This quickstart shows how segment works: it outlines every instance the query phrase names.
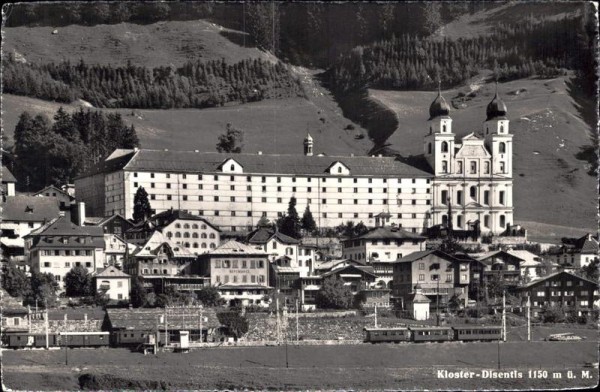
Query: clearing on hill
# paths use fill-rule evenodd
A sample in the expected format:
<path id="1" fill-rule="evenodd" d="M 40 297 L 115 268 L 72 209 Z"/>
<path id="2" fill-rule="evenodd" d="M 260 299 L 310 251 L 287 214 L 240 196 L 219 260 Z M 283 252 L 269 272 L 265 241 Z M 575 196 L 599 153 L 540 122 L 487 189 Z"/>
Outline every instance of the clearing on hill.
<path id="1" fill-rule="evenodd" d="M 91 26 L 71 25 L 59 28 L 47 27 L 22 27 L 3 28 L 3 53 L 15 53 L 17 58 L 22 58 L 30 62 L 38 63 L 59 62 L 65 60 L 75 63 L 82 59 L 89 64 L 102 64 L 125 65 L 129 61 L 135 65 L 151 67 L 162 66 L 180 66 L 186 61 L 200 59 L 207 60 L 219 60 L 223 58 L 229 63 L 235 63 L 247 58 L 261 58 L 265 60 L 273 61 L 273 57 L 255 48 L 244 48 L 230 41 L 221 33 L 244 34 L 203 20 L 162 22 L 146 25 L 127 23 Z"/>
<path id="2" fill-rule="evenodd" d="M 503 83 L 497 87 L 508 108 L 508 117 L 511 121 L 510 132 L 514 134 L 514 149 L 513 164 L 515 217 L 520 220 L 583 228 L 592 228 L 596 226 L 597 204 L 595 198 L 597 184 L 594 177 L 587 174 L 590 165 L 574 157 L 584 145 L 590 145 L 590 128 L 582 118 L 575 103 L 570 94 L 572 80 L 568 76 L 545 80 L 532 78 Z M 397 130 L 387 140 L 391 148 L 404 156 L 422 154 L 429 106 L 437 92 L 370 90 L 369 94 L 371 98 L 395 112 L 399 123 Z M 480 132 L 485 118 L 485 110 L 494 93 L 494 83 L 484 84 L 481 78 L 476 78 L 466 87 L 446 91 L 442 93 L 452 107 L 453 131 L 459 138 L 473 132 Z"/>

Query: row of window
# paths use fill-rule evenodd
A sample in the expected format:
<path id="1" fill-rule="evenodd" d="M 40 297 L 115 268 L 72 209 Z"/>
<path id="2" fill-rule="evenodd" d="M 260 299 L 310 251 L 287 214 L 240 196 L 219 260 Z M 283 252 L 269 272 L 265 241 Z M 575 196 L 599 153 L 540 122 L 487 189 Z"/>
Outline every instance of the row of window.
<path id="1" fill-rule="evenodd" d="M 65 262 L 64 265 L 65 268 L 70 268 L 74 267 L 84 266 L 87 268 L 91 268 L 93 263 L 89 262 L 82 262 L 76 261 L 78 262 Z M 54 266 L 52 262 L 43 262 L 43 267 L 46 268 L 53 268 L 51 267 L 57 268 L 61 268 L 60 262 L 54 262 Z"/>
<path id="2" fill-rule="evenodd" d="M 470 161 L 470 169 L 469 174 L 478 174 L 477 165 L 477 161 Z M 447 160 L 442 160 L 442 173 L 449 173 L 449 168 Z M 457 168 L 456 173 L 459 174 L 463 174 L 463 162 L 458 160 L 457 164 Z M 502 161 L 499 164 L 499 172 L 505 174 L 507 173 L 506 168 L 506 163 Z M 483 174 L 490 174 L 490 162 L 484 162 Z"/>
<path id="3" fill-rule="evenodd" d="M 499 217 L 499 226 L 503 228 L 506 226 L 506 216 L 502 214 Z M 463 216 L 461 215 L 457 215 L 456 220 L 456 225 L 459 229 L 463 226 Z M 483 223 L 483 227 L 488 228 L 490 227 L 490 216 L 488 215 L 484 215 Z M 443 226 L 448 224 L 448 216 L 446 215 L 442 215 L 442 222 Z"/>
<path id="4" fill-rule="evenodd" d="M 172 237 L 177 238 L 189 238 L 216 239 L 216 234 L 214 233 L 209 233 L 208 235 L 205 233 L 198 234 L 197 232 L 191 232 L 193 233 L 186 232 L 180 233 L 182 232 L 177 232 L 173 233 L 167 230 L 166 235 L 170 240 Z"/>
<path id="5" fill-rule="evenodd" d="M 52 250 L 40 250 L 40 256 L 92 256 L 92 250 L 71 250 L 67 249 L 63 250 L 56 249 Z"/>
<path id="6" fill-rule="evenodd" d="M 563 291 L 557 290 L 551 290 L 550 292 L 550 296 L 561 296 L 561 292 L 563 296 L 574 296 L 576 291 L 572 290 L 567 290 Z M 581 290 L 579 293 L 579 296 L 585 296 L 589 295 L 589 291 L 585 290 Z M 536 291 L 536 296 L 540 297 L 544 297 L 545 295 L 545 291 Z"/>
<path id="7" fill-rule="evenodd" d="M 177 242 L 178 245 L 182 245 L 186 248 L 193 248 L 198 249 L 196 248 L 206 249 L 210 248 L 211 249 L 215 249 L 217 244 L 213 243 L 208 244 L 203 242 L 201 243 L 194 242 L 190 244 L 190 242 L 186 242 L 180 243 L 182 242 Z"/>
<path id="8" fill-rule="evenodd" d="M 240 268 L 244 269 L 251 268 L 249 269 L 260 268 L 265 268 L 265 260 L 215 260 L 214 268 L 227 268 L 236 269 Z"/>
<path id="9" fill-rule="evenodd" d="M 264 275 L 240 275 L 239 280 L 237 275 L 233 275 L 231 278 L 231 283 L 265 283 L 266 280 Z M 225 284 L 230 283 L 230 276 L 228 275 L 221 276 L 220 274 L 215 276 L 216 283 L 221 283 Z"/>
<path id="10" fill-rule="evenodd" d="M 478 202 L 478 191 L 476 186 L 471 186 L 469 189 L 469 196 L 471 201 Z M 441 203 L 445 205 L 452 202 L 451 201 L 448 196 L 448 190 L 441 190 Z M 485 190 L 483 195 L 482 205 L 490 205 L 490 191 Z M 456 204 L 463 205 L 463 191 L 459 189 L 456 193 Z M 506 199 L 505 195 L 506 195 L 505 191 L 499 191 L 498 196 L 498 201 L 500 205 L 505 205 Z"/>
<path id="11" fill-rule="evenodd" d="M 227 179 L 228 176 L 230 181 L 236 181 L 236 176 L 243 180 L 244 176 L 224 175 L 213 175 L 213 180 L 216 181 Z M 202 181 L 206 179 L 205 177 L 210 177 L 210 175 L 197 174 L 197 180 Z M 268 178 L 270 179 L 274 177 L 261 176 L 261 182 L 266 183 Z M 401 183 L 405 180 L 410 180 L 410 182 L 414 184 L 416 183 L 416 179 L 398 179 Z M 315 178 L 316 180 L 320 179 L 321 182 L 326 183 L 328 178 L 327 177 Z M 301 179 L 306 179 L 307 182 L 312 182 L 313 177 L 299 177 Z M 246 182 L 251 182 L 253 177 L 254 176 L 246 175 Z M 281 183 L 283 177 L 277 175 L 276 180 L 277 183 Z M 188 174 L 181 174 L 181 179 L 188 179 Z M 165 173 L 165 178 L 170 179 L 172 175 L 169 173 Z M 367 182 L 371 184 L 374 179 L 368 176 Z M 156 178 L 156 173 L 150 173 L 150 178 Z M 292 177 L 291 178 L 292 182 L 296 182 L 298 177 Z M 342 183 L 343 178 L 337 178 L 337 183 Z M 358 183 L 358 178 L 352 178 L 353 183 Z M 133 177 L 138 179 L 138 173 L 134 172 Z M 382 178 L 382 183 L 387 183 L 387 178 Z M 195 175 L 189 175 L 189 179 L 195 179 Z M 430 179 L 425 179 L 426 183 L 430 184 Z M 335 178 L 330 178 L 330 181 L 335 181 Z"/>

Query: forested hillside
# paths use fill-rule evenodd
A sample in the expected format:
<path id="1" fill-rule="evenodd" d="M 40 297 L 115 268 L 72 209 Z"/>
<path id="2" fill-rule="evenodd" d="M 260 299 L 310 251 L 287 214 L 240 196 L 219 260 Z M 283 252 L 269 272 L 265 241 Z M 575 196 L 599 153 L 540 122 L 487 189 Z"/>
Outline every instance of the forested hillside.
<path id="1" fill-rule="evenodd" d="M 189 62 L 177 69 L 166 67 L 149 68 L 130 64 L 126 66 L 88 65 L 82 59 L 77 65 L 66 62 L 56 64 L 52 63 L 39 65 L 15 61 L 11 55 L 3 63 L 4 92 L 14 94 L 68 103 L 76 99 L 83 99 L 98 107 L 121 108 L 199 108 L 221 106 L 229 102 L 242 103 L 272 98 L 282 98 L 302 95 L 300 84 L 281 62 L 274 64 L 261 59 L 245 60 L 235 64 L 228 64 L 223 61 L 199 61 Z"/>

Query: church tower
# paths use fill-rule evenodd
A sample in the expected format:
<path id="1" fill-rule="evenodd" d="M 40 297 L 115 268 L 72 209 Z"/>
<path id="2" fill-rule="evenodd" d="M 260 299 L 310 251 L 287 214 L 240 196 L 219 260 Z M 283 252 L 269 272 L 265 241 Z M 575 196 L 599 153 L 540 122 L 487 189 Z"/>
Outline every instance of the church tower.
<path id="1" fill-rule="evenodd" d="M 313 156 L 313 139 L 309 132 L 307 135 L 304 140 L 304 155 L 307 156 Z"/>
<path id="2" fill-rule="evenodd" d="M 432 169 L 435 176 L 442 176 L 452 173 L 455 140 L 455 136 L 452 132 L 452 120 L 449 115 L 450 111 L 450 107 L 441 94 L 441 89 L 438 89 L 438 94 L 436 98 L 430 106 L 429 111 L 430 117 L 427 124 L 428 128 L 428 133 L 424 139 L 424 149 L 425 157 Z"/>
<path id="3" fill-rule="evenodd" d="M 486 112 L 486 120 L 483 124 L 483 133 L 486 146 L 492 156 L 492 174 L 507 177 L 512 177 L 512 143 L 513 135 L 509 133 L 509 121 L 507 117 L 507 109 L 503 100 L 499 97 L 496 83 L 496 91 L 494 97 L 487 107 Z"/>

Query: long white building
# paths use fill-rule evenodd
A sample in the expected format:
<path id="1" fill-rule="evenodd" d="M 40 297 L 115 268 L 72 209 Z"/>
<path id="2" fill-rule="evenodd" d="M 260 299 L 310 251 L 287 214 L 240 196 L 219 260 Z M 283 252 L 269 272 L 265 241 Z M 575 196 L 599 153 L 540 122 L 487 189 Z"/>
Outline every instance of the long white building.
<path id="1" fill-rule="evenodd" d="M 108 216 L 117 213 L 132 218 L 134 195 L 140 186 L 148 192 L 151 206 L 158 213 L 173 208 L 204 216 L 224 230 L 239 231 L 251 231 L 263 216 L 274 221 L 286 212 L 292 195 L 298 200 L 296 208 L 300 216 L 308 204 L 318 227 L 333 227 L 351 220 L 373 226 L 376 215 L 382 212 L 390 213 L 398 224 L 411 232 L 420 232 L 429 225 L 431 174 L 401 162 L 394 157 L 338 156 L 312 156 L 312 146 L 309 134 L 305 146 L 305 155 L 203 153 L 194 151 L 140 150 L 117 150 L 103 162 L 75 181 L 79 201 L 86 201 L 87 214 Z"/>
<path id="2" fill-rule="evenodd" d="M 225 231 L 252 231 L 262 216 L 274 221 L 286 212 L 291 197 L 298 199 L 296 208 L 300 216 L 308 205 L 319 228 L 334 227 L 350 220 L 374 227 L 377 214 L 386 213 L 397 226 L 412 233 L 421 233 L 430 227 L 438 225 L 461 230 L 477 230 L 483 233 L 501 234 L 513 222 L 512 185 L 512 136 L 509 132 L 506 106 L 497 94 L 488 106 L 481 136 L 471 132 L 458 143 L 453 132 L 449 107 L 440 92 L 429 108 L 428 131 L 424 138 L 424 154 L 418 167 L 393 157 L 343 156 L 313 156 L 313 137 L 306 135 L 303 155 L 287 155 L 254 153 L 234 154 L 192 151 L 147 150 L 116 150 L 105 160 L 74 181 L 78 199 L 85 202 L 91 215 L 108 216 L 117 213 L 132 218 L 134 194 L 142 186 L 148 192 L 151 206 L 158 213 L 174 208 L 205 217 Z"/>

